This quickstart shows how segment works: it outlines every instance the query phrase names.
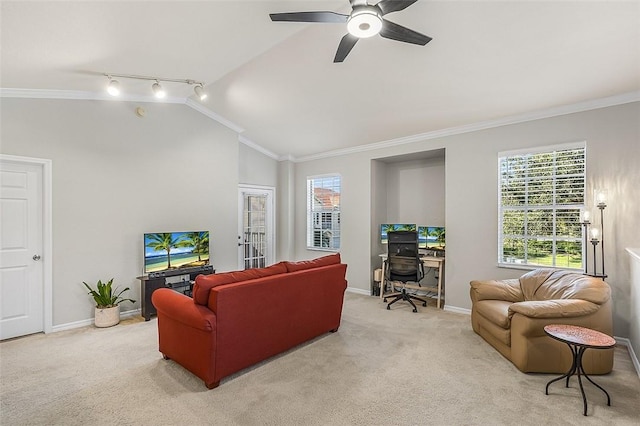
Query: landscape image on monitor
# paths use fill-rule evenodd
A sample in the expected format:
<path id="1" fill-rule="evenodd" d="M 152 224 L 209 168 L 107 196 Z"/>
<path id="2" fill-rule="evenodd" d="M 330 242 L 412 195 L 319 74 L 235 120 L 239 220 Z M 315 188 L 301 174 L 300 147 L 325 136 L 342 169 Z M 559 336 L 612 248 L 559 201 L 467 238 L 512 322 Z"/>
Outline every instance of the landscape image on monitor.
<path id="1" fill-rule="evenodd" d="M 418 226 L 418 236 L 419 248 L 428 249 L 441 250 L 445 249 L 445 227 L 436 227 Z"/>
<path id="2" fill-rule="evenodd" d="M 416 231 L 416 224 L 381 224 L 381 243 L 385 245 L 388 241 L 388 232 L 399 231 Z"/>
<path id="3" fill-rule="evenodd" d="M 199 231 L 197 232 L 150 233 L 144 234 L 144 251 L 145 273 L 161 271 L 169 269 L 174 269 L 190 267 L 203 266 L 209 264 L 209 231 Z"/>

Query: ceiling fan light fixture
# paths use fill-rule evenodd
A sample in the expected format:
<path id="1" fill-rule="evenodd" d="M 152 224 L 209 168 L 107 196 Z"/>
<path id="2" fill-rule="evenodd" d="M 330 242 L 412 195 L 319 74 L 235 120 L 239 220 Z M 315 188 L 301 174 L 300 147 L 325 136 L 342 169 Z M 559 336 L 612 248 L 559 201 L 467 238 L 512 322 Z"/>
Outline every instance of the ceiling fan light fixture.
<path id="1" fill-rule="evenodd" d="M 120 93 L 120 85 L 118 81 L 113 79 L 109 78 L 110 81 L 107 88 L 107 92 L 111 95 L 114 96 L 118 96 Z"/>
<path id="2" fill-rule="evenodd" d="M 356 8 L 349 18 L 347 25 L 348 32 L 354 36 L 360 38 L 368 38 L 377 35 L 382 28 L 383 21 L 379 13 L 373 8 L 367 7 L 357 10 Z"/>
<path id="3" fill-rule="evenodd" d="M 163 98 L 166 96 L 166 92 L 165 91 L 162 87 L 157 80 L 156 81 L 152 86 L 152 90 L 156 98 Z"/>

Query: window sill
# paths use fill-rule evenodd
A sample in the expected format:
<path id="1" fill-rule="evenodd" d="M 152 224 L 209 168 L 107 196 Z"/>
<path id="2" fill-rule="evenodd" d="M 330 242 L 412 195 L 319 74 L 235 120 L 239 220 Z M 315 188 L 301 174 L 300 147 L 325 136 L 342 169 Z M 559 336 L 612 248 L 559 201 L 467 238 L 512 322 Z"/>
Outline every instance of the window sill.
<path id="1" fill-rule="evenodd" d="M 583 269 L 567 268 L 559 267 L 555 266 L 533 265 L 528 264 L 506 263 L 497 263 L 497 267 L 506 269 L 525 270 L 530 271 L 543 268 L 548 269 L 564 270 L 572 272 L 583 273 Z"/>
<path id="2" fill-rule="evenodd" d="M 339 252 L 339 249 L 332 248 L 328 248 L 310 247 L 308 245 L 307 250 L 312 251 L 332 252 Z"/>

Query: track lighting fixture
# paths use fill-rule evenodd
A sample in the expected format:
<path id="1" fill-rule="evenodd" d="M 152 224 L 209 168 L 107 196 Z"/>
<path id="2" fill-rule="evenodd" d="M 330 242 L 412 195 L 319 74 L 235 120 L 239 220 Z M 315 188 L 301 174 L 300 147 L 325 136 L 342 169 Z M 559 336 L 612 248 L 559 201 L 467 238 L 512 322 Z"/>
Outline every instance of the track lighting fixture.
<path id="1" fill-rule="evenodd" d="M 200 83 L 194 87 L 194 91 L 200 100 L 205 100 L 207 97 L 208 96 L 206 92 L 204 92 L 203 85 Z"/>
<path id="2" fill-rule="evenodd" d="M 207 98 L 207 94 L 204 89 L 204 84 L 205 83 L 189 79 L 173 79 L 148 76 L 107 73 L 104 74 L 109 80 L 107 90 L 110 95 L 115 96 L 120 95 L 120 83 L 112 77 L 142 80 L 154 81 L 151 87 L 155 97 L 159 98 L 163 98 L 168 94 L 160 82 L 180 83 L 195 86 L 194 91 L 196 95 L 200 100 L 204 100 Z"/>
<path id="3" fill-rule="evenodd" d="M 164 90 L 157 80 L 156 81 L 152 86 L 152 90 L 154 94 L 157 98 L 163 98 L 166 96 L 166 92 Z"/>
<path id="4" fill-rule="evenodd" d="M 109 81 L 110 79 L 107 89 L 108 93 L 113 96 L 118 96 L 120 93 L 120 86 L 118 81 L 113 79 L 109 76 Z"/>

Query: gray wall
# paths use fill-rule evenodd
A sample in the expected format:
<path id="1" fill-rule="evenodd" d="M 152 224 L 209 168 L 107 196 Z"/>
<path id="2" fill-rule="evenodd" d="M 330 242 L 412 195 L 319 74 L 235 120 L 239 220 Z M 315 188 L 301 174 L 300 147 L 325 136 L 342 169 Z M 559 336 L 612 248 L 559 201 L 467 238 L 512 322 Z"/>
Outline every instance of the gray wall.
<path id="1" fill-rule="evenodd" d="M 630 311 L 631 315 L 630 322 L 630 329 L 629 338 L 632 344 L 632 347 L 637 359 L 640 354 L 640 248 L 628 248 L 630 263 L 631 286 L 630 295 Z M 640 366 L 636 365 L 636 370 L 640 376 Z"/>
<path id="2" fill-rule="evenodd" d="M 605 213 L 605 234 L 607 238 L 607 271 L 614 299 L 614 333 L 622 338 L 629 335 L 630 297 L 629 257 L 624 251 L 625 247 L 640 246 L 640 228 L 636 225 L 640 212 L 640 129 L 640 102 L 628 104 L 427 140 L 369 151 L 296 163 L 296 208 L 295 215 L 296 257 L 301 258 L 315 257 L 323 253 L 307 250 L 305 244 L 305 178 L 310 175 L 337 172 L 343 175 L 342 218 L 343 236 L 342 257 L 348 265 L 349 286 L 364 291 L 369 291 L 372 270 L 377 267 L 373 254 L 378 249 L 372 247 L 376 239 L 375 232 L 382 213 L 376 212 L 385 196 L 373 192 L 376 187 L 372 182 L 383 180 L 384 172 L 371 161 L 375 159 L 446 148 L 445 173 L 445 194 L 446 202 L 445 221 L 447 230 L 446 303 L 449 307 L 470 309 L 469 280 L 488 278 L 516 278 L 525 271 L 497 267 L 497 154 L 501 151 L 579 141 L 587 142 L 587 182 L 588 204 L 592 204 L 592 191 L 597 187 L 608 187 L 610 201 Z"/>
<path id="3" fill-rule="evenodd" d="M 386 221 L 382 223 L 411 223 L 428 226 L 445 226 L 445 158 L 431 158 L 427 159 L 387 163 L 387 174 Z M 372 192 L 380 190 L 376 187 L 372 186 Z"/>
<path id="4" fill-rule="evenodd" d="M 141 274 L 143 265 L 143 232 L 210 230 L 213 265 L 219 270 L 237 269 L 237 252 L 228 248 L 236 246 L 238 213 L 239 151 L 237 134 L 184 105 L 158 104 L 142 104 L 148 112 L 143 119 L 135 115 L 136 103 L 107 101 L 35 100 L 1 98 L 1 153 L 51 159 L 53 166 L 53 326 L 93 318 L 93 304 L 81 283 L 114 278 L 118 285 L 131 287 L 131 297 L 138 300 L 135 306 L 124 304 L 122 310 L 139 307 L 139 283 L 135 278 Z M 272 170 L 264 182 L 276 184 Z M 260 162 L 258 157 L 252 156 L 252 163 Z M 260 180 L 253 175 L 249 180 Z"/>

